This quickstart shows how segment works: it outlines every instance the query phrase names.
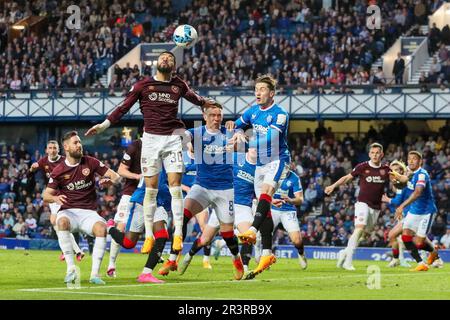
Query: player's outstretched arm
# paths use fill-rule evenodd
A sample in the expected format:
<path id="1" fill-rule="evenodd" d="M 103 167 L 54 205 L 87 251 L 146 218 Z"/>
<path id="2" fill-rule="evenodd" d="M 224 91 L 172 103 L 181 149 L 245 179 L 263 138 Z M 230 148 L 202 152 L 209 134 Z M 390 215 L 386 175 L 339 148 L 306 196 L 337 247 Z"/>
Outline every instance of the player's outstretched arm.
<path id="1" fill-rule="evenodd" d="M 105 121 L 100 124 L 97 124 L 90 128 L 85 134 L 85 136 L 91 136 L 102 133 L 104 131 L 108 128 L 110 127 L 111 123 L 107 118 Z"/>
<path id="2" fill-rule="evenodd" d="M 328 195 L 330 195 L 334 190 L 336 188 L 353 180 L 353 176 L 351 173 L 342 177 L 337 181 L 333 184 L 327 187 L 326 187 L 324 192 Z"/>
<path id="3" fill-rule="evenodd" d="M 60 205 L 63 205 L 66 201 L 66 197 L 67 196 L 63 195 L 56 196 L 56 190 L 49 187 L 48 187 L 44 190 L 43 197 L 44 202 L 49 203 L 56 203 Z"/>
<path id="4" fill-rule="evenodd" d="M 125 178 L 131 179 L 140 180 L 141 176 L 141 174 L 137 174 L 130 171 L 128 166 L 123 163 L 120 163 L 117 174 L 118 173 L 121 176 Z"/>
<path id="5" fill-rule="evenodd" d="M 117 124 L 120 120 L 131 108 L 139 99 L 142 85 L 139 82 L 132 86 L 130 90 L 127 94 L 125 100 L 109 115 L 105 121 L 100 124 L 97 124 L 90 128 L 85 134 L 85 136 L 91 136 L 102 133 L 105 130 L 110 127 L 111 124 Z"/>

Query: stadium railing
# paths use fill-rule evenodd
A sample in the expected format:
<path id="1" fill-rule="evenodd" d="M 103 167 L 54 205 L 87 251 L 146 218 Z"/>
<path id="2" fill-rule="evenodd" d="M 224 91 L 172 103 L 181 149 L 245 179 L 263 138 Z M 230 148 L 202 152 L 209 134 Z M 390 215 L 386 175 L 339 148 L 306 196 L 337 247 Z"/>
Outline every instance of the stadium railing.
<path id="1" fill-rule="evenodd" d="M 283 88 L 276 97 L 276 102 L 281 104 L 290 114 L 292 119 L 316 119 L 323 118 L 352 119 L 359 118 L 363 119 L 398 118 L 448 118 L 450 114 L 450 93 L 433 86 L 430 92 L 420 92 L 421 88 L 416 86 L 390 87 L 382 92 L 372 86 L 368 93 L 369 88 L 359 87 L 358 93 L 312 94 L 296 94 L 292 88 Z M 107 90 L 58 90 L 49 92 L 45 91 L 17 92 L 4 92 L 0 102 L 0 122 L 16 121 L 101 120 L 123 101 L 124 96 L 110 96 Z M 197 88 L 200 94 L 211 96 L 224 105 L 224 115 L 228 118 L 237 117 L 250 105 L 254 103 L 254 94 L 253 89 L 214 90 L 210 88 Z M 194 119 L 201 118 L 201 110 L 182 98 L 180 105 L 181 117 Z M 125 119 L 141 119 L 141 114 L 137 103 L 127 115 Z"/>

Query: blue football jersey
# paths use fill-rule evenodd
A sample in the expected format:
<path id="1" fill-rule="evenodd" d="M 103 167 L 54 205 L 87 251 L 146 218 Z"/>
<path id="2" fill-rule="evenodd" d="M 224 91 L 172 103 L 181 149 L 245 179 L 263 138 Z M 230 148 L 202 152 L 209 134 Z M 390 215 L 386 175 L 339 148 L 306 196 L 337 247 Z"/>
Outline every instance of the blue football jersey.
<path id="1" fill-rule="evenodd" d="M 161 172 L 159 179 L 157 199 L 157 207 L 163 206 L 166 211 L 171 211 L 171 195 L 169 189 L 167 180 L 167 176 L 164 168 Z M 134 202 L 138 203 L 142 205 L 144 200 L 145 194 L 145 181 L 143 176 L 139 182 L 138 186 L 130 198 L 130 202 Z"/>
<path id="2" fill-rule="evenodd" d="M 249 162 L 246 158 L 246 153 L 235 154 L 235 161 L 233 169 L 234 183 L 234 203 L 250 207 L 252 206 L 252 201 L 255 196 L 254 189 L 254 180 L 256 165 Z"/>
<path id="3" fill-rule="evenodd" d="M 414 190 L 417 186 L 422 186 L 424 189 L 422 193 L 410 206 L 409 213 L 420 215 L 428 214 L 432 214 L 437 212 L 437 208 L 435 204 L 432 188 L 429 175 L 427 171 L 423 168 L 419 168 L 414 174 L 411 180 L 412 185 Z"/>
<path id="4" fill-rule="evenodd" d="M 290 198 L 294 198 L 295 197 L 294 193 L 302 191 L 302 187 L 300 181 L 300 179 L 297 174 L 290 170 L 287 176 L 282 182 L 280 186 L 277 190 L 272 199 L 282 199 L 282 196 L 286 196 Z M 272 209 L 282 211 L 296 211 L 296 207 L 291 204 L 285 203 L 279 208 L 272 206 Z"/>
<path id="5" fill-rule="evenodd" d="M 214 133 L 207 130 L 205 125 L 188 130 L 192 137 L 192 144 L 194 148 L 194 159 L 197 170 L 197 174 L 194 183 L 209 190 L 224 190 L 233 188 L 233 153 L 226 151 L 227 142 L 234 135 L 234 131 L 229 131 L 222 125 L 220 131 Z"/>
<path id="6" fill-rule="evenodd" d="M 194 159 L 189 156 L 188 152 L 184 151 L 183 154 L 183 160 L 185 168 L 185 171 L 183 175 L 181 183 L 184 185 L 191 188 L 194 183 L 197 174 L 197 170 L 196 166 L 194 162 Z"/>
<path id="7" fill-rule="evenodd" d="M 287 112 L 277 104 L 273 104 L 272 106 L 266 109 L 262 110 L 259 105 L 254 105 L 247 109 L 244 113 L 235 123 L 237 129 L 243 128 L 247 126 L 252 126 L 254 135 L 254 143 L 258 153 L 257 164 L 258 166 L 269 163 L 276 160 L 281 160 L 286 162 L 290 162 L 290 154 L 288 146 L 288 134 L 289 116 Z"/>
<path id="8" fill-rule="evenodd" d="M 411 182 L 409 181 L 408 180 L 408 184 L 405 188 L 401 189 L 398 189 L 394 198 L 391 199 L 390 208 L 392 212 L 394 212 L 396 207 L 397 207 L 410 197 L 414 190 L 414 188 Z M 409 211 L 410 205 L 409 205 L 404 208 L 403 213 L 403 217 L 405 217 Z"/>

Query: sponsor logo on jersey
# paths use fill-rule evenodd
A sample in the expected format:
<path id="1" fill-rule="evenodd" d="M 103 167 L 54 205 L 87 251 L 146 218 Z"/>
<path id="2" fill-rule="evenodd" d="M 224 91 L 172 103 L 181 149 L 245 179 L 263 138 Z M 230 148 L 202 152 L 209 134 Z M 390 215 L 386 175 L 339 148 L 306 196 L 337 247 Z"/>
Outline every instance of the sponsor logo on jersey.
<path id="1" fill-rule="evenodd" d="M 206 154 L 210 154 L 214 153 L 215 154 L 222 153 L 226 152 L 226 147 L 222 146 L 212 145 L 205 145 L 204 149 L 204 153 Z"/>
<path id="2" fill-rule="evenodd" d="M 238 170 L 237 177 L 249 182 L 252 183 L 254 182 L 254 176 L 249 173 L 242 170 Z"/>
<path id="3" fill-rule="evenodd" d="M 123 157 L 123 159 L 127 161 L 131 160 L 130 154 L 129 156 L 126 152 Z"/>
<path id="4" fill-rule="evenodd" d="M 176 104 L 177 102 L 177 101 L 172 99 L 170 93 L 166 93 L 158 92 L 160 93 L 153 92 L 148 96 L 149 98 L 149 100 L 154 101 L 164 102 L 172 104 Z"/>
<path id="5" fill-rule="evenodd" d="M 92 185 L 92 181 L 87 182 L 87 184 L 85 180 L 80 180 L 73 183 L 69 183 L 66 187 L 69 191 L 85 189 L 91 186 Z"/>
<path id="6" fill-rule="evenodd" d="M 268 133 L 269 128 L 259 124 L 253 124 L 253 127 L 255 131 L 259 134 L 264 134 L 264 135 Z"/>
<path id="7" fill-rule="evenodd" d="M 179 88 L 178 87 L 173 85 L 172 87 L 171 85 L 171 89 L 174 93 L 178 93 L 179 92 Z"/>
<path id="8" fill-rule="evenodd" d="M 367 182 L 370 183 L 383 183 L 386 181 L 384 180 L 379 176 L 367 176 L 366 179 Z"/>
<path id="9" fill-rule="evenodd" d="M 255 119 L 256 117 L 256 115 L 254 114 L 252 114 L 251 119 Z"/>
<path id="10" fill-rule="evenodd" d="M 89 168 L 85 168 L 82 170 L 82 174 L 85 176 L 88 176 L 90 173 L 90 169 Z"/>
<path id="11" fill-rule="evenodd" d="M 277 115 L 277 117 L 276 124 L 279 125 L 284 125 L 286 122 L 287 118 L 285 114 L 281 114 Z"/>

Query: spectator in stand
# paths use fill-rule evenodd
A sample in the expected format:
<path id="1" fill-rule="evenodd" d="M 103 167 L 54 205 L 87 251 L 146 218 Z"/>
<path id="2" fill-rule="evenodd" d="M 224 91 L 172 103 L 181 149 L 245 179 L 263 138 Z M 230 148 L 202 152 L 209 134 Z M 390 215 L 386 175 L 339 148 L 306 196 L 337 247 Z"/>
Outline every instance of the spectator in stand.
<path id="1" fill-rule="evenodd" d="M 447 226 L 446 233 L 446 234 L 442 236 L 440 240 L 440 244 L 446 249 L 450 249 L 450 226 Z"/>

